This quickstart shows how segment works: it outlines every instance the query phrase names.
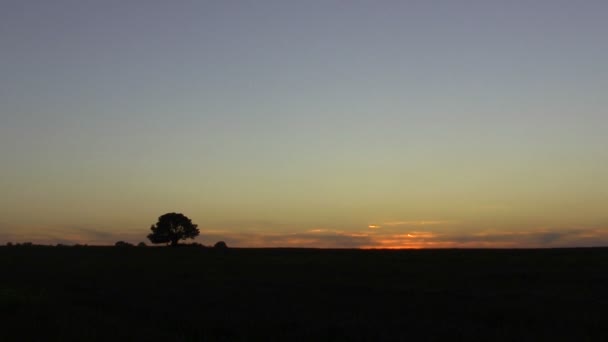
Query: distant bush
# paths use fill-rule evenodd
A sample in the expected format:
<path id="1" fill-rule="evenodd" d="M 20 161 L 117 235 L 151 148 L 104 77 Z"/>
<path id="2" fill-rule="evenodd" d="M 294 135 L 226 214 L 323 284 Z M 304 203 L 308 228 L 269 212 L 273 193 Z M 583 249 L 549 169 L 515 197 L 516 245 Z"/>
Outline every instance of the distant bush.
<path id="1" fill-rule="evenodd" d="M 228 248 L 227 244 L 223 241 L 218 241 L 214 246 L 215 249 L 226 249 Z"/>
<path id="2" fill-rule="evenodd" d="M 181 244 L 177 245 L 177 247 L 182 248 L 205 248 L 205 246 L 199 243 L 193 242 L 194 243 L 189 243 Z"/>
<path id="3" fill-rule="evenodd" d="M 12 247 L 13 245 L 13 243 L 11 242 L 7 242 L 6 246 L 8 247 Z"/>
<path id="4" fill-rule="evenodd" d="M 133 244 L 123 241 L 119 241 L 115 243 L 115 247 L 133 247 Z"/>
<path id="5" fill-rule="evenodd" d="M 139 242 L 137 245 L 137 247 L 146 247 L 148 246 L 144 243 L 146 242 Z"/>

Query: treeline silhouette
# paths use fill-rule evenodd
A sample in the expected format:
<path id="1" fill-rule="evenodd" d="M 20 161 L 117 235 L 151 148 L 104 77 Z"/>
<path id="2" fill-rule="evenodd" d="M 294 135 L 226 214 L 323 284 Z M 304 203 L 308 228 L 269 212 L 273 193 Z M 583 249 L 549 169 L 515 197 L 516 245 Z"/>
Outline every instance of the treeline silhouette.
<path id="1" fill-rule="evenodd" d="M 197 225 L 193 223 L 188 217 L 180 213 L 173 212 L 164 214 L 158 218 L 158 222 L 150 227 L 151 233 L 146 236 L 152 244 L 164 244 L 174 247 L 186 247 L 211 248 L 211 246 L 206 246 L 200 243 L 195 242 L 184 244 L 178 243 L 182 240 L 193 239 L 197 237 L 200 233 Z M 121 240 L 114 243 L 114 247 L 124 248 L 137 246 L 141 248 L 149 246 L 144 242 L 139 242 L 137 245 Z M 13 247 L 52 246 L 46 245 L 34 244 L 30 242 L 17 243 L 7 242 L 6 247 Z M 225 241 L 217 241 L 212 248 L 221 250 L 229 248 Z M 67 245 L 59 242 L 55 247 L 87 247 L 87 244 L 81 244 Z"/>
<path id="2" fill-rule="evenodd" d="M 70 244 L 60 243 L 52 245 L 53 244 L 37 244 L 30 242 L 7 242 L 4 246 L 13 248 L 30 247 L 43 247 L 66 248 L 75 248 L 94 247 L 87 244 Z M 223 241 L 219 241 L 212 246 L 194 242 L 186 244 L 178 244 L 177 247 L 192 248 L 223 249 L 228 249 L 227 243 Z M 136 244 L 120 240 L 116 242 L 112 247 L 125 248 L 135 248 L 133 247 L 141 248 L 150 247 L 143 241 Z M 102 247 L 104 246 L 93 246 L 95 247 Z"/>

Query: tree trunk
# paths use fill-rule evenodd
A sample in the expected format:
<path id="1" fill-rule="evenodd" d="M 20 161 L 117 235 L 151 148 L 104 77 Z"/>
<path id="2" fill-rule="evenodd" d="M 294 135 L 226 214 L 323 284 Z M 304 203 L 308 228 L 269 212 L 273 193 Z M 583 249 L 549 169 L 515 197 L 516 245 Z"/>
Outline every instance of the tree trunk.
<path id="1" fill-rule="evenodd" d="M 180 240 L 177 239 L 175 239 L 171 241 L 171 245 L 172 247 L 176 247 L 178 245 L 178 241 Z"/>

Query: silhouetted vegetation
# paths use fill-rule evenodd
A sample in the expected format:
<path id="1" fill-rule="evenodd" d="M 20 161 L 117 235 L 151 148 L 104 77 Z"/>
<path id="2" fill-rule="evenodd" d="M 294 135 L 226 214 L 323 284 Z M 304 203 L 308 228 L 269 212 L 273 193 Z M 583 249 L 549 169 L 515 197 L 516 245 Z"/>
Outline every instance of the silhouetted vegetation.
<path id="1" fill-rule="evenodd" d="M 144 243 L 146 242 L 139 242 L 137 246 L 140 247 L 146 247 L 148 246 Z"/>
<path id="2" fill-rule="evenodd" d="M 118 241 L 115 243 L 115 247 L 133 247 L 133 244 L 123 241 Z"/>
<path id="3" fill-rule="evenodd" d="M 220 250 L 226 249 L 228 248 L 227 244 L 223 241 L 218 241 L 214 246 L 215 249 L 222 249 Z"/>
<path id="4" fill-rule="evenodd" d="M 608 340 L 608 290 L 608 249 L 502 250 L 438 250 L 396 251 L 377 250 L 231 249 L 229 253 L 218 253 L 214 248 L 124 248 L 104 247 L 58 248 L 36 246 L 32 248 L 0 248 L 0 317 L 2 321 L 1 341 L 9 341 L 291 341 L 407 341 L 430 340 L 545 341 L 549 340 L 598 341 Z"/>
<path id="5" fill-rule="evenodd" d="M 148 239 L 154 244 L 165 243 L 173 245 L 171 246 L 176 246 L 180 240 L 193 239 L 200 234 L 197 225 L 192 223 L 190 219 L 181 213 L 168 213 L 159 217 L 158 222 L 150 228 L 152 232 L 148 235 Z"/>

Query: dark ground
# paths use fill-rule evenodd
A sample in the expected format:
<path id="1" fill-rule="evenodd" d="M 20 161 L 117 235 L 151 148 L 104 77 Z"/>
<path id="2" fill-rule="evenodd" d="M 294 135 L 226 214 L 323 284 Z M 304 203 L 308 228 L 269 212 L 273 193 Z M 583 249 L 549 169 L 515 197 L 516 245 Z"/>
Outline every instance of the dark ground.
<path id="1" fill-rule="evenodd" d="M 528 340 L 608 340 L 608 248 L 583 249 L 511 250 L 409 250 L 404 251 L 274 249 L 232 249 L 224 251 L 189 247 L 176 248 L 50 247 L 0 247 L 0 341 L 96 340 L 243 341 L 307 341 L 330 340 L 340 341 L 501 340 L 505 341 Z"/>

